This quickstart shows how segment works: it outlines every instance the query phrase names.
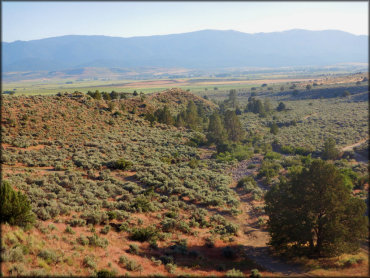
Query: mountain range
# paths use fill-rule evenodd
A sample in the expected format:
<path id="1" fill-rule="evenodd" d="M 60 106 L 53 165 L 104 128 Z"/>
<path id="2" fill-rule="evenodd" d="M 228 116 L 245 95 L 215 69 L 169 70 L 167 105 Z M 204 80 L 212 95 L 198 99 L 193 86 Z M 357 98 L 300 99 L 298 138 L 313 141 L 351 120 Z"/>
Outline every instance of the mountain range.
<path id="1" fill-rule="evenodd" d="M 368 36 L 362 35 L 356 35 L 336 30 L 314 31 L 295 29 L 290 31 L 251 34 L 234 31 L 207 30 L 178 34 L 123 38 L 119 37 L 99 36 L 71 35 L 28 41 L 2 42 L 2 60 L 3 72 L 20 71 L 39 71 L 44 70 L 51 71 L 67 69 L 75 69 L 87 67 L 112 67 L 121 68 L 162 67 L 166 68 L 177 67 L 196 69 L 203 69 L 241 67 L 279 67 L 302 66 L 321 66 L 342 63 L 363 63 L 368 62 Z"/>

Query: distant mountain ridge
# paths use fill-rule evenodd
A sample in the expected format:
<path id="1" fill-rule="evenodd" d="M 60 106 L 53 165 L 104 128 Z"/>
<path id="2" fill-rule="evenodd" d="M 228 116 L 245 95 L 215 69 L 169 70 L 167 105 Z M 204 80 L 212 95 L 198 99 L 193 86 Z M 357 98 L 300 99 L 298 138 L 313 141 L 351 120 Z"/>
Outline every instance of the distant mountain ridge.
<path id="1" fill-rule="evenodd" d="M 102 36 L 71 35 L 28 41 L 2 42 L 2 63 L 4 72 L 15 71 L 60 70 L 87 67 L 115 67 L 119 68 L 142 67 L 177 67 L 207 69 L 212 68 L 241 67 L 274 67 L 297 66 L 313 66 L 332 65 L 338 63 L 355 63 L 368 62 L 368 36 L 362 35 L 355 35 L 341 31 L 332 30 L 320 31 L 311 31 L 295 29 L 289 31 L 266 33 L 249 34 L 236 31 L 207 30 L 178 34 L 126 38 Z"/>

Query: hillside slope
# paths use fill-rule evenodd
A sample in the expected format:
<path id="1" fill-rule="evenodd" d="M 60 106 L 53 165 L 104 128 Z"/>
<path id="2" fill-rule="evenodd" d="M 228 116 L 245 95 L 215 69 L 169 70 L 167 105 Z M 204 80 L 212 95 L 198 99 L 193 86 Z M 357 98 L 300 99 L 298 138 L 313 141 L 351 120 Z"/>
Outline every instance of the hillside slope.
<path id="1" fill-rule="evenodd" d="M 15 275 L 38 276 L 47 275 L 70 276 L 94 276 L 98 270 L 108 269 L 121 276 L 127 273 L 134 276 L 151 275 L 191 274 L 196 276 L 223 275 L 230 269 L 240 264 L 239 269 L 248 273 L 257 266 L 244 255 L 240 255 L 237 261 L 228 261 L 226 269 L 217 269 L 213 263 L 221 264 L 225 260 L 222 256 L 222 248 L 231 245 L 226 239 L 237 237 L 237 228 L 221 216 L 235 211 L 239 203 L 236 193 L 229 187 L 231 176 L 219 173 L 228 166 L 207 158 L 201 160 L 202 150 L 187 143 L 196 134 L 191 131 L 157 123 L 151 124 L 125 105 L 123 110 L 118 104 L 110 112 L 107 108 L 108 102 L 77 94 L 57 96 L 4 97 L 2 109 L 2 169 L 3 179 L 8 181 L 14 189 L 26 193 L 37 219 L 36 225 L 28 231 L 9 225 L 3 226 L 2 272 L 7 276 Z M 177 94 L 183 102 L 198 98 L 179 90 Z M 133 98 L 142 106 L 141 96 L 116 102 L 134 105 Z M 166 104 L 174 106 L 179 99 L 175 97 Z M 212 250 L 204 245 L 210 241 L 216 246 Z"/>
<path id="2" fill-rule="evenodd" d="M 2 42 L 2 55 L 3 71 L 15 71 L 56 70 L 86 67 L 116 67 L 133 68 L 146 66 L 165 67 L 179 67 L 204 69 L 211 68 L 240 67 L 273 67 L 315 65 L 329 65 L 338 63 L 359 62 L 368 62 L 368 37 L 353 35 L 345 32 L 332 30 L 322 31 L 293 30 L 281 32 L 249 34 L 235 31 L 204 30 L 189 33 L 155 36 L 125 38 L 101 36 L 65 36 L 29 41 L 18 41 L 10 43 Z"/>

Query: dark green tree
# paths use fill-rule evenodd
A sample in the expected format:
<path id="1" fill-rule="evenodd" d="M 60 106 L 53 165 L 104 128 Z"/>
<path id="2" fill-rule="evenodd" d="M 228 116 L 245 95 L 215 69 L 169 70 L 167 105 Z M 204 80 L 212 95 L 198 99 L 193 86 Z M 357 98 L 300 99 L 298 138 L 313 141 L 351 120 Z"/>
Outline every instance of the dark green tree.
<path id="1" fill-rule="evenodd" d="M 339 151 L 336 147 L 336 143 L 334 139 L 330 137 L 331 138 L 327 138 L 324 143 L 324 147 L 322 153 L 322 158 L 326 160 L 334 160 L 338 158 L 339 156 Z"/>
<path id="2" fill-rule="evenodd" d="M 270 112 L 271 110 L 271 104 L 270 100 L 266 98 L 264 101 L 263 107 L 265 112 Z"/>
<path id="3" fill-rule="evenodd" d="M 276 110 L 280 112 L 281 111 L 287 110 L 286 109 L 286 107 L 284 103 L 282 102 L 280 102 Z"/>
<path id="4" fill-rule="evenodd" d="M 228 101 L 233 109 L 234 108 L 236 107 L 237 99 L 237 93 L 235 89 L 231 89 L 229 92 L 229 97 Z"/>
<path id="5" fill-rule="evenodd" d="M 119 98 L 119 94 L 115 91 L 112 91 L 110 94 L 111 99 L 118 99 Z"/>
<path id="6" fill-rule="evenodd" d="M 179 113 L 176 118 L 176 123 L 174 124 L 178 127 L 185 127 L 186 125 L 185 119 L 186 115 L 185 116 L 185 111 L 183 111 Z"/>
<path id="7" fill-rule="evenodd" d="M 8 223 L 11 225 L 15 225 L 24 227 L 34 223 L 35 217 L 31 210 L 31 206 L 27 196 L 22 193 L 18 191 L 14 191 L 10 184 L 6 181 L 2 181 L 0 189 L 0 223 Z"/>
<path id="8" fill-rule="evenodd" d="M 279 129 L 277 124 L 275 123 L 277 122 L 273 122 L 270 127 L 270 133 L 274 134 L 275 135 L 277 134 Z"/>
<path id="9" fill-rule="evenodd" d="M 236 106 L 236 107 L 235 111 L 236 115 L 241 115 L 242 114 L 242 110 L 238 107 L 240 106 Z"/>
<path id="10" fill-rule="evenodd" d="M 187 107 L 184 120 L 185 120 L 186 124 L 186 125 L 188 128 L 196 130 L 199 123 L 199 118 L 198 114 L 197 107 L 193 101 L 189 101 Z"/>
<path id="11" fill-rule="evenodd" d="M 338 255 L 347 252 L 354 252 L 359 248 L 361 241 L 367 237 L 367 220 L 365 216 L 366 206 L 363 200 L 353 197 L 349 188 L 344 185 L 343 176 L 333 165 L 321 160 L 314 160 L 309 168 L 292 171 L 288 180 L 282 180 L 279 184 L 272 187 L 265 197 L 266 205 L 265 210 L 269 218 L 267 225 L 271 237 L 270 244 L 277 251 L 286 251 L 290 249 L 297 255 L 306 254 L 322 257 Z"/>
<path id="12" fill-rule="evenodd" d="M 214 143 L 217 145 L 227 140 L 227 135 L 225 130 L 221 119 L 217 112 L 214 112 L 210 117 L 209 125 L 208 128 L 207 139 L 209 143 Z"/>
<path id="13" fill-rule="evenodd" d="M 155 115 L 149 112 L 147 112 L 144 117 L 144 119 L 150 122 L 152 127 L 154 125 L 152 124 L 156 121 L 156 117 L 154 116 Z"/>
<path id="14" fill-rule="evenodd" d="M 172 115 L 171 114 L 167 105 L 166 105 L 162 108 L 164 109 L 159 109 L 155 111 L 154 115 L 156 118 L 158 122 L 163 123 L 169 125 L 170 125 L 174 124 L 174 120 Z"/>
<path id="15" fill-rule="evenodd" d="M 240 121 L 235 112 L 236 111 L 231 110 L 227 110 L 225 114 L 224 125 L 226 129 L 228 135 L 228 139 L 235 142 L 242 140 L 244 136 L 244 131 L 242 128 Z"/>
<path id="16" fill-rule="evenodd" d="M 351 95 L 349 91 L 347 90 L 345 90 L 342 95 L 342 97 L 347 97 Z"/>
<path id="17" fill-rule="evenodd" d="M 253 98 L 255 97 L 250 97 L 248 100 L 247 109 L 245 109 L 249 112 L 252 112 L 256 114 L 264 114 L 265 112 L 264 106 L 261 101 L 261 100 Z"/>
<path id="18" fill-rule="evenodd" d="M 104 100 L 111 100 L 111 98 L 110 94 L 106 92 L 103 92 L 101 93 Z"/>
<path id="19" fill-rule="evenodd" d="M 101 93 L 97 90 L 94 92 L 88 91 L 87 95 L 88 95 L 95 99 L 100 100 L 102 99 Z"/>

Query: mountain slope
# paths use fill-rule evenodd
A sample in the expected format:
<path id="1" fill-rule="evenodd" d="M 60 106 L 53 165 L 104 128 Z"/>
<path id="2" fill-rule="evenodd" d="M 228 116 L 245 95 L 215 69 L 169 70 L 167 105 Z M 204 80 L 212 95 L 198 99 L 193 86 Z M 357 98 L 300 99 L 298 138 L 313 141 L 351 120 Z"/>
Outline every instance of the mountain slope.
<path id="1" fill-rule="evenodd" d="M 59 70 L 68 68 L 85 67 L 139 67 L 144 66 L 167 67 L 206 68 L 241 67 L 251 66 L 258 67 L 271 67 L 317 65 L 326 65 L 338 63 L 359 62 L 368 62 L 368 36 L 357 36 L 345 32 L 332 30 L 321 31 L 292 30 L 283 32 L 248 34 L 235 31 L 204 30 L 190 33 L 156 36 L 124 38 L 101 36 L 83 36 L 73 35 L 29 41 L 18 41 L 10 43 L 3 42 L 2 57 L 3 71 Z"/>

